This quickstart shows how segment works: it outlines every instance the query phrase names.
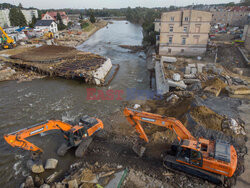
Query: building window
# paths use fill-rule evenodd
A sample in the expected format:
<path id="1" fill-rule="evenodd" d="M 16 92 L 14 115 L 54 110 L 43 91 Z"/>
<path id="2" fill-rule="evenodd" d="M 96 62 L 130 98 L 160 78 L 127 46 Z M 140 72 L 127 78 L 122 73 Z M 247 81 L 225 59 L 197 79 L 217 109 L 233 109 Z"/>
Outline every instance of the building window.
<path id="1" fill-rule="evenodd" d="M 184 27 L 184 32 L 187 32 L 187 27 Z"/>
<path id="2" fill-rule="evenodd" d="M 195 32 L 198 33 L 200 32 L 200 25 L 195 25 Z"/>
<path id="3" fill-rule="evenodd" d="M 189 21 L 189 18 L 187 17 L 184 18 L 185 21 Z"/>
<path id="4" fill-rule="evenodd" d="M 194 43 L 197 44 L 199 44 L 199 37 L 195 37 L 194 39 Z"/>
<path id="5" fill-rule="evenodd" d="M 172 54 L 171 53 L 171 48 L 168 48 L 168 53 Z"/>
<path id="6" fill-rule="evenodd" d="M 174 21 L 174 17 L 171 17 L 170 20 L 173 21 Z"/>
<path id="7" fill-rule="evenodd" d="M 181 53 L 184 53 L 184 49 L 181 49 Z"/>
<path id="8" fill-rule="evenodd" d="M 169 32 L 173 32 L 173 26 L 170 26 Z"/>
<path id="9" fill-rule="evenodd" d="M 172 44 L 173 38 L 174 37 L 169 37 L 169 44 Z"/>
<path id="10" fill-rule="evenodd" d="M 186 38 L 182 38 L 182 45 L 185 45 L 186 43 Z"/>

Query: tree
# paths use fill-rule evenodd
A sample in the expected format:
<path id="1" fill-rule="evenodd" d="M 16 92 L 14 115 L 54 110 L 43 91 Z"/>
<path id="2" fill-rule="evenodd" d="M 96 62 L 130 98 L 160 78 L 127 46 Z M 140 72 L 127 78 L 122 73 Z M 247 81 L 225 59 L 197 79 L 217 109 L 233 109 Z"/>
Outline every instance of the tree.
<path id="1" fill-rule="evenodd" d="M 250 0 L 241 0 L 240 3 L 242 5 L 246 6 L 250 6 Z"/>
<path id="2" fill-rule="evenodd" d="M 90 21 L 91 23 L 95 23 L 96 21 L 93 11 L 90 16 Z"/>
<path id="3" fill-rule="evenodd" d="M 66 29 L 67 26 L 63 24 L 63 22 L 61 16 L 59 12 L 57 12 L 57 20 L 58 26 L 58 30 L 61 30 Z"/>
<path id="4" fill-rule="evenodd" d="M 18 8 L 22 9 L 23 7 L 21 3 L 19 3 Z"/>
<path id="5" fill-rule="evenodd" d="M 10 9 L 9 15 L 10 19 L 10 22 L 12 26 L 18 26 L 22 27 L 27 25 L 26 19 L 25 18 L 20 8 L 14 8 Z"/>
<path id="6" fill-rule="evenodd" d="M 36 17 L 33 15 L 31 23 L 30 22 L 29 27 L 34 28 L 35 24 L 37 21 Z"/>

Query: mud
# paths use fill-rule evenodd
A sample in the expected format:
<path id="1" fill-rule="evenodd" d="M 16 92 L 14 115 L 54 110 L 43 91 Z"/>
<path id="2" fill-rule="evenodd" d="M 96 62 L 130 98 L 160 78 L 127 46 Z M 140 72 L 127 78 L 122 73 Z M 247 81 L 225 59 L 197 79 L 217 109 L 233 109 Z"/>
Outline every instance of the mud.
<path id="1" fill-rule="evenodd" d="M 67 57 L 67 58 L 72 57 L 77 53 L 77 50 L 75 48 L 71 47 L 60 46 L 50 45 L 46 45 L 36 48 L 34 48 L 26 52 L 10 56 L 10 58 L 15 59 L 19 59 L 24 61 L 33 62 L 52 62 L 58 60 L 60 60 Z"/>

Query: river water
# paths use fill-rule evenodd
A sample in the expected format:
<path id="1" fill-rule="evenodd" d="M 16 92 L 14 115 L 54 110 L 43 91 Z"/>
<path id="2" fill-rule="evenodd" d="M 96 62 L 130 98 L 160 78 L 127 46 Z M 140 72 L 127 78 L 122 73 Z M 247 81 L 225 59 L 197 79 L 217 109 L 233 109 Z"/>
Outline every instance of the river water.
<path id="1" fill-rule="evenodd" d="M 0 187 L 19 187 L 20 184 L 29 173 L 26 167 L 26 162 L 29 157 L 29 152 L 17 148 L 13 148 L 6 143 L 3 138 L 4 134 L 42 122 L 51 119 L 57 119 L 65 121 L 72 121 L 84 114 L 95 116 L 101 119 L 105 119 L 109 114 L 117 110 L 126 98 L 126 92 L 128 88 L 149 89 L 149 74 L 146 68 L 145 54 L 141 52 L 137 53 L 129 53 L 127 49 L 120 48 L 118 45 L 141 45 L 142 39 L 142 28 L 138 26 L 125 21 L 113 21 L 113 23 L 98 31 L 85 42 L 81 45 L 77 47 L 77 49 L 99 54 L 104 56 L 110 58 L 113 64 L 119 64 L 120 68 L 116 76 L 108 87 L 97 87 L 85 84 L 79 81 L 48 78 L 19 83 L 15 81 L 0 82 L 0 123 Z M 64 140 L 60 133 L 43 136 L 36 136 L 28 140 L 44 150 L 44 159 L 51 157 L 59 159 L 58 169 L 66 170 L 71 163 L 78 161 L 74 156 L 74 152 L 69 152 L 63 157 L 56 156 L 56 150 Z M 87 100 L 86 89 L 91 87 L 105 90 L 109 89 L 118 90 L 123 90 L 122 100 Z M 51 174 L 55 171 L 47 171 L 46 176 Z"/>

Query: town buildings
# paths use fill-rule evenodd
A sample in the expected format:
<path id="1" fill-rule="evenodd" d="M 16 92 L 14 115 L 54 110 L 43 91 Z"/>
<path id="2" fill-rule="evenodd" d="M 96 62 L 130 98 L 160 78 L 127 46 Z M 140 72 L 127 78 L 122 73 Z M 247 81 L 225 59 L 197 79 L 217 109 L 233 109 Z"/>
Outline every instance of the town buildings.
<path id="1" fill-rule="evenodd" d="M 58 32 L 57 23 L 55 21 L 51 20 L 38 20 L 35 25 L 35 31 L 42 31 L 43 33 L 50 32 L 56 33 Z"/>
<path id="2" fill-rule="evenodd" d="M 63 24 L 67 26 L 69 21 L 69 18 L 65 12 L 45 12 L 47 13 L 42 15 L 42 20 L 52 20 L 58 23 L 57 18 L 57 13 L 59 13 L 61 17 Z"/>
<path id="3" fill-rule="evenodd" d="M 160 55 L 172 55 L 191 56 L 195 56 L 204 54 L 206 50 L 207 46 L 208 38 L 208 34 L 210 30 L 210 23 L 212 19 L 212 15 L 210 12 L 194 10 L 180 10 L 178 11 L 174 11 L 163 13 L 161 17 L 160 28 L 159 54 Z"/>
<path id="4" fill-rule="evenodd" d="M 230 7 L 214 8 L 209 11 L 212 13 L 212 20 L 211 24 L 214 25 L 220 23 L 218 24 L 223 24 L 227 26 L 237 26 L 242 27 L 246 24 L 248 23 L 250 15 L 250 8 L 246 7 L 234 6 L 236 7 Z"/>

